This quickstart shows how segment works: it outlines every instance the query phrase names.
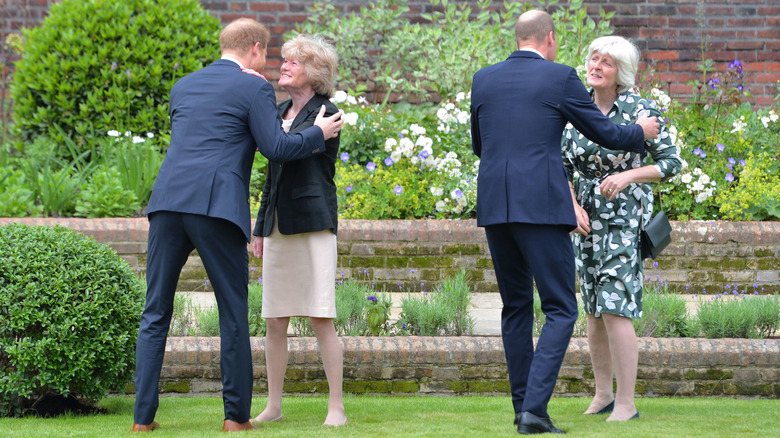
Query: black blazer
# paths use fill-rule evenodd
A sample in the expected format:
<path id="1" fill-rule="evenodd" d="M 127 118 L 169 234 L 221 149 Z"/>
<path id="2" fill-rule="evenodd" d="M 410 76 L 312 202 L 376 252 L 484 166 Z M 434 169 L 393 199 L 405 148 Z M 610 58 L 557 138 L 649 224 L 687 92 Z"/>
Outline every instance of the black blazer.
<path id="1" fill-rule="evenodd" d="M 253 235 L 258 236 L 267 236 L 271 234 L 275 209 L 278 219 L 278 228 L 281 234 L 289 235 L 330 229 L 336 234 L 338 221 L 336 187 L 334 182 L 336 161 L 340 142 L 340 136 L 325 141 L 325 152 L 302 159 L 283 163 L 269 160 L 267 173 Z M 312 97 L 294 120 L 288 133 L 295 134 L 312 126 L 321 106 L 326 104 L 326 117 L 335 113 L 339 110 L 326 96 L 318 94 Z M 292 101 L 288 100 L 278 104 L 278 113 L 280 117 L 291 107 Z"/>
<path id="2" fill-rule="evenodd" d="M 258 151 L 269 159 L 283 162 L 310 156 L 321 151 L 324 143 L 322 129 L 298 130 L 296 135 L 286 135 L 281 128 L 276 108 L 276 99 L 273 87 L 265 80 L 243 72 L 235 62 L 222 59 L 180 79 L 172 88 L 170 95 L 170 114 L 172 126 L 170 145 L 157 177 L 146 212 L 168 211 L 201 215 L 228 220 L 240 227 L 249 242 L 250 236 L 249 184 L 254 155 Z"/>

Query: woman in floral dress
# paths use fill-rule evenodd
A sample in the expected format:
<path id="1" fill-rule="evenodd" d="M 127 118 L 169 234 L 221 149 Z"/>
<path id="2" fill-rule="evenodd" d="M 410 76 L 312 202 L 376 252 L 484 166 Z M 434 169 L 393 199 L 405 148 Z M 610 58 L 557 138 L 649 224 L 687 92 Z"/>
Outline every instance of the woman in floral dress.
<path id="1" fill-rule="evenodd" d="M 632 92 L 640 56 L 637 48 L 623 37 L 609 36 L 596 39 L 591 44 L 586 58 L 587 78 L 595 104 L 616 124 L 633 124 L 641 111 L 649 111 L 651 116 L 659 116 L 661 131 L 656 139 L 646 141 L 645 147 L 655 164 L 647 164 L 647 155 L 605 149 L 587 139 L 569 124 L 564 132 L 562 146 L 563 160 L 568 172 L 577 215 L 591 225 L 589 229 L 578 229 L 574 236 L 578 283 L 587 318 L 589 346 L 596 386 L 595 396 L 585 414 L 612 413 L 606 421 L 622 421 L 640 417 L 634 402 L 638 355 L 638 343 L 632 320 L 642 316 L 643 267 L 639 249 L 640 223 L 650 221 L 653 210 L 653 193 L 649 183 L 668 179 L 680 172 L 683 162 L 655 105 Z M 613 370 L 617 381 L 617 392 L 613 396 Z"/>

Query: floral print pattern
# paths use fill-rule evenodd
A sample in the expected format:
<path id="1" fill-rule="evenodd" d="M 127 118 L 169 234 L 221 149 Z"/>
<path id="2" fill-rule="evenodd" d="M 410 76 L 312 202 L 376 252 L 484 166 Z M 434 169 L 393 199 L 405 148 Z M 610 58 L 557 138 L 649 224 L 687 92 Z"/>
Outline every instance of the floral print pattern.
<path id="1" fill-rule="evenodd" d="M 598 317 L 605 313 L 633 318 L 642 317 L 643 267 L 639 252 L 639 235 L 641 224 L 649 222 L 653 211 L 653 193 L 649 183 L 631 183 L 611 201 L 601 194 L 600 183 L 611 174 L 642 167 L 647 164 L 647 157 L 635 152 L 616 151 L 603 148 L 586 138 L 570 124 L 565 129 L 562 141 L 562 156 L 569 178 L 574 184 L 577 201 L 587 212 L 591 221 L 591 233 L 586 236 L 573 234 L 578 281 L 585 312 Z M 682 170 L 683 162 L 657 107 L 651 102 L 629 91 L 620 94 L 607 116 L 615 123 L 625 125 L 634 123 L 640 111 L 647 110 L 651 116 L 658 116 L 661 127 L 658 138 L 645 141 L 645 149 L 664 180 L 670 179 Z"/>

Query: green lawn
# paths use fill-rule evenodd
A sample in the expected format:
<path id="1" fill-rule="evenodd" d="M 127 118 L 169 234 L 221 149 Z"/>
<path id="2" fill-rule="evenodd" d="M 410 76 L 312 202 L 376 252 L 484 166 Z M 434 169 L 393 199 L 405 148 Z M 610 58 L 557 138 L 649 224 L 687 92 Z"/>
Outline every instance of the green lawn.
<path id="1" fill-rule="evenodd" d="M 266 437 L 332 436 L 347 437 L 475 437 L 516 436 L 509 397 L 426 397 L 348 396 L 344 399 L 350 424 L 341 428 L 325 428 L 320 426 L 325 416 L 327 399 L 320 396 L 289 396 L 284 399 L 284 421 L 265 425 L 262 429 L 244 434 Z M 577 437 L 741 437 L 780 437 L 780 400 L 741 400 L 725 398 L 649 398 L 636 400 L 642 418 L 624 423 L 604 423 L 605 416 L 585 416 L 580 413 L 588 406 L 589 398 L 554 398 L 549 408 L 556 426 Z M 110 414 L 85 417 L 65 416 L 52 419 L 27 418 L 21 419 L 0 418 L 0 437 L 100 437 L 131 436 L 133 397 L 109 397 L 102 404 Z M 221 436 L 222 408 L 221 397 L 164 397 L 156 418 L 163 427 L 152 434 L 156 437 L 200 437 Z M 255 398 L 252 413 L 257 414 L 264 405 L 265 398 Z"/>

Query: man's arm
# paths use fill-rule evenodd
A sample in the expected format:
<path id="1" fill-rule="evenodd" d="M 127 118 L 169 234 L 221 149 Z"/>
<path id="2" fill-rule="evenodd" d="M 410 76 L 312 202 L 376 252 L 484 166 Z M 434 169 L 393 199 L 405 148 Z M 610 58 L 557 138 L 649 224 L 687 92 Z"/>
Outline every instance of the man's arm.
<path id="1" fill-rule="evenodd" d="M 637 120 L 637 124 L 627 125 L 617 125 L 607 118 L 592 101 L 590 96 L 573 69 L 572 69 L 564 87 L 564 103 L 560 108 L 562 112 L 575 128 L 589 139 L 607 149 L 639 152 L 644 155 L 644 138 L 655 138 L 658 134 L 659 125 L 656 119 L 643 117 Z"/>
<path id="2" fill-rule="evenodd" d="M 276 98 L 271 84 L 265 83 L 260 89 L 254 99 L 249 115 L 249 126 L 253 137 L 260 153 L 270 160 L 278 162 L 285 162 L 307 157 L 325 151 L 325 140 L 334 137 L 341 128 L 342 124 L 340 112 L 328 117 L 324 117 L 324 105 L 314 125 L 296 134 L 286 134 L 281 127 L 281 122 L 276 107 Z"/>

